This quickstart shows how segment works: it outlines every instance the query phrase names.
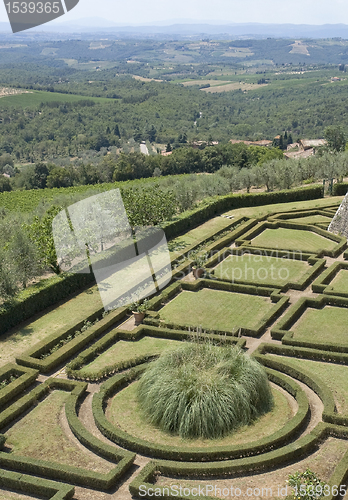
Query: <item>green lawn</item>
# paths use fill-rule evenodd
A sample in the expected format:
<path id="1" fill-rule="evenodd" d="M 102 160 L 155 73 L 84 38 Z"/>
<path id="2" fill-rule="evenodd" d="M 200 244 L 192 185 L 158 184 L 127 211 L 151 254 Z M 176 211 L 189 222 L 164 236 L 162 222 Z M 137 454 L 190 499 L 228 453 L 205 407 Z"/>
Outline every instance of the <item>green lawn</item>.
<path id="1" fill-rule="evenodd" d="M 283 228 L 279 228 L 273 229 L 267 228 L 250 242 L 254 246 L 266 248 L 275 248 L 317 253 L 320 249 L 328 250 L 332 250 L 338 243 L 312 232 L 302 230 Z"/>
<path id="2" fill-rule="evenodd" d="M 224 291 L 206 289 L 202 289 L 197 292 L 183 291 L 169 303 L 160 310 L 160 318 L 167 323 L 173 323 L 181 325 L 185 325 L 202 326 L 203 329 L 229 331 L 236 327 L 254 328 L 257 324 L 270 310 L 274 306 L 268 297 L 264 297 Z"/>
<path id="3" fill-rule="evenodd" d="M 173 246 L 174 251 L 173 254 L 174 258 L 176 254 L 181 253 L 185 246 L 190 246 L 194 244 L 204 238 L 208 238 L 214 235 L 217 230 L 223 229 L 230 225 L 232 221 L 230 219 L 223 217 L 215 217 L 204 223 L 194 229 L 175 239 L 170 242 Z M 175 245 L 177 245 L 178 250 L 176 251 Z"/>
<path id="4" fill-rule="evenodd" d="M 316 378 L 321 379 L 322 383 L 327 386 L 331 391 L 337 407 L 338 413 L 347 416 L 348 414 L 348 386 L 347 382 L 348 378 L 348 366 L 329 363 L 319 361 L 315 361 L 282 356 L 276 356 L 268 354 L 266 356 L 271 359 L 276 359 L 285 363 L 301 371 L 304 371 Z"/>
<path id="5" fill-rule="evenodd" d="M 348 309 L 343 307 L 329 306 L 327 305 L 321 309 L 308 308 L 291 329 L 294 333 L 294 339 L 313 342 L 321 342 L 337 344 L 348 344 Z"/>
<path id="6" fill-rule="evenodd" d="M 79 371 L 80 375 L 98 373 L 103 367 L 112 366 L 118 363 L 130 361 L 137 357 L 149 355 L 154 355 L 162 353 L 165 350 L 179 347 L 180 341 L 150 337 L 144 337 L 136 341 L 125 341 L 121 340 L 117 342 L 111 347 L 102 353 L 94 360 L 90 363 L 86 365 Z"/>
<path id="7" fill-rule="evenodd" d="M 283 286 L 290 281 L 295 282 L 299 280 L 310 268 L 307 262 L 303 261 L 251 254 L 244 254 L 242 255 L 230 255 L 217 266 L 214 271 L 214 275 L 219 278 L 232 282 L 236 280 L 241 281 L 247 281 L 254 284 L 271 284 L 277 286 Z"/>
<path id="8" fill-rule="evenodd" d="M 69 327 L 83 320 L 94 312 L 103 307 L 98 289 L 94 286 L 78 294 L 67 301 L 50 310 L 33 321 L 25 323 L 18 328 L 12 330 L 0 338 L 0 366 L 8 362 L 13 361 L 15 357 L 35 344 L 54 332 L 63 327 Z"/>
<path id="9" fill-rule="evenodd" d="M 328 217 L 320 215 L 311 215 L 313 216 L 296 217 L 298 218 L 288 219 L 283 219 L 287 222 L 296 222 L 298 223 L 309 224 L 330 223 L 332 219 Z"/>
<path id="10" fill-rule="evenodd" d="M 329 285 L 333 287 L 333 291 L 335 292 L 339 292 L 348 293 L 348 270 L 346 269 L 341 269 L 337 274 Z"/>
<path id="11" fill-rule="evenodd" d="M 149 423 L 146 417 L 140 409 L 138 404 L 137 395 L 137 390 L 138 382 L 134 382 L 121 391 L 117 393 L 107 411 L 107 418 L 116 426 L 128 433 L 141 439 L 162 445 L 173 446 L 180 446 L 190 448 L 216 446 L 227 446 L 243 444 L 264 438 L 281 429 L 292 416 L 292 411 L 286 397 L 276 389 L 272 390 L 274 398 L 274 406 L 273 410 L 261 417 L 252 425 L 242 427 L 234 433 L 222 439 L 194 439 L 186 440 L 175 435 L 171 435 L 161 430 Z"/>
<path id="12" fill-rule="evenodd" d="M 5 434 L 7 439 L 6 444 L 11 447 L 13 455 L 22 455 L 30 458 L 44 460 L 87 469 L 97 472 L 105 473 L 112 469 L 113 465 L 99 457 L 90 455 L 88 452 L 85 453 L 70 440 L 66 435 L 60 423 L 60 415 L 69 396 L 69 392 L 55 390 L 21 419 L 15 423 Z"/>
<path id="13" fill-rule="evenodd" d="M 336 204 L 338 205 L 343 201 L 343 196 L 337 196 L 335 197 L 323 198 L 319 199 L 297 202 L 291 202 L 275 204 L 271 204 L 262 206 L 250 207 L 235 209 L 225 212 L 225 215 L 229 215 L 237 217 L 241 216 L 254 217 L 260 217 L 272 213 L 282 213 L 307 209 L 323 209 Z"/>

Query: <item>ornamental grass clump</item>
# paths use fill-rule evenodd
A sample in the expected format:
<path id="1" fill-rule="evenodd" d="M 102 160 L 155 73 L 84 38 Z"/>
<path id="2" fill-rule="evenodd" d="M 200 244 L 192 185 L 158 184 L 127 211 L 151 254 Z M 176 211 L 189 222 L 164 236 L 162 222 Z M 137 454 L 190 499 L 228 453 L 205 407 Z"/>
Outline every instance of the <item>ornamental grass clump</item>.
<path id="1" fill-rule="evenodd" d="M 177 350 L 164 353 L 146 369 L 139 382 L 138 395 L 140 406 L 152 423 L 167 432 L 178 434 L 183 438 L 220 438 L 244 425 L 248 425 L 257 418 L 271 409 L 273 405 L 273 399 L 268 379 L 262 366 L 235 346 L 217 346 L 208 342 L 202 343 L 186 343 Z"/>

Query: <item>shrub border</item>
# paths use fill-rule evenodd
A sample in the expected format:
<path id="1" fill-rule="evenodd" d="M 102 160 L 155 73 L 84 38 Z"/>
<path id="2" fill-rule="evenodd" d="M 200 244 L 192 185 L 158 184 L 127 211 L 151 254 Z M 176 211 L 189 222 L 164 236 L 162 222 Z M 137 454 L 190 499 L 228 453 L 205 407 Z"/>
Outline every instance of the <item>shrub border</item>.
<path id="1" fill-rule="evenodd" d="M 253 285 L 254 286 L 263 286 L 271 288 L 279 288 L 283 293 L 291 289 L 304 290 L 319 272 L 323 270 L 326 262 L 325 259 L 319 259 L 314 255 L 307 253 L 307 254 L 282 250 L 277 250 L 265 249 L 258 247 L 246 246 L 248 247 L 240 246 L 242 247 L 234 248 L 226 247 L 208 260 L 206 266 L 209 269 L 224 261 L 229 255 L 235 255 L 252 254 L 259 255 L 262 251 L 262 256 L 265 255 L 272 257 L 275 251 L 276 253 L 276 257 L 289 257 L 290 254 L 292 260 L 306 261 L 312 266 L 298 281 L 294 282 L 289 281 L 285 285 L 281 286 L 274 285 L 273 283 L 268 283 Z M 234 283 L 250 285 L 250 281 L 244 280 L 234 280 Z M 228 281 L 227 279 L 217 278 L 221 281 Z M 214 274 L 214 269 L 211 273 Z"/>
<path id="2" fill-rule="evenodd" d="M 263 332 L 287 306 L 289 301 L 289 297 L 280 295 L 279 289 L 240 284 L 234 284 L 217 280 L 199 279 L 194 282 L 189 282 L 175 283 L 170 286 L 162 293 L 160 297 L 155 297 L 150 303 L 150 308 L 144 322 L 153 326 L 176 329 L 177 330 L 195 330 L 200 325 L 182 325 L 170 323 L 165 323 L 160 320 L 158 310 L 164 306 L 166 301 L 185 290 L 190 291 L 197 291 L 203 288 L 253 295 L 266 296 L 270 298 L 272 302 L 277 304 L 268 311 L 254 328 L 240 327 L 235 327 L 230 330 L 222 331 L 214 330 L 214 333 L 233 335 L 231 336 L 244 335 L 255 337 L 259 337 Z"/>
<path id="3" fill-rule="evenodd" d="M 0 469 L 0 488 L 4 488 L 13 490 L 19 493 L 24 493 L 49 496 L 49 500 L 68 500 L 73 498 L 76 489 L 73 486 L 59 482 L 55 482 L 45 479 L 35 477 L 23 474 Z"/>
<path id="4" fill-rule="evenodd" d="M 298 300 L 298 302 L 291 306 L 287 312 L 283 317 L 271 331 L 272 339 L 281 340 L 283 345 L 287 345 L 300 347 L 317 349 L 336 352 L 348 353 L 348 345 L 340 344 L 335 344 L 331 342 L 314 342 L 294 339 L 293 337 L 295 332 L 290 329 L 303 314 L 307 308 L 321 309 L 327 305 L 338 307 L 343 307 L 348 308 L 348 298 L 339 297 L 327 295 L 321 295 L 316 298 L 303 297 Z"/>
<path id="5" fill-rule="evenodd" d="M 161 489 L 160 499 L 169 500 L 175 498 L 179 500 L 195 500 L 198 496 L 192 496 L 168 495 L 164 492 L 165 488 L 156 485 L 157 475 L 161 474 L 173 477 L 180 476 L 178 477 L 186 476 L 188 480 L 193 477 L 201 477 L 234 474 L 248 473 L 253 472 L 257 473 L 261 470 L 272 466 L 278 468 L 314 451 L 319 443 L 331 436 L 343 439 L 347 437 L 347 430 L 341 427 L 336 426 L 323 423 L 319 423 L 313 431 L 307 436 L 302 437 L 297 443 L 301 442 L 300 446 L 288 445 L 281 449 L 270 452 L 264 458 L 264 463 L 255 459 L 262 457 L 253 457 L 249 459 L 243 459 L 237 460 L 232 465 L 230 461 L 226 461 L 223 466 L 215 462 L 209 464 L 214 471 L 211 475 L 211 469 L 204 468 L 205 464 L 183 464 L 176 462 L 152 461 L 145 466 L 131 483 L 129 487 L 130 493 L 136 497 L 151 499 L 153 495 L 144 494 L 144 490 L 147 491 L 151 488 Z M 343 484 L 348 476 L 348 451 L 336 467 L 330 479 L 329 485 L 334 486 Z M 204 500 L 216 500 L 216 497 L 206 496 L 200 496 Z M 329 500 L 334 500 L 335 496 L 331 495 L 325 498 Z"/>
<path id="6" fill-rule="evenodd" d="M 206 461 L 232 459 L 262 454 L 266 450 L 270 450 L 283 445 L 294 439 L 306 424 L 310 413 L 308 401 L 304 391 L 293 381 L 286 376 L 267 369 L 267 373 L 270 380 L 281 387 L 297 400 L 298 410 L 296 414 L 283 428 L 269 436 L 245 445 L 240 444 L 226 447 L 220 446 L 216 447 L 191 449 L 154 444 L 131 435 L 111 424 L 107 419 L 104 412 L 108 399 L 137 379 L 146 370 L 146 365 L 142 365 L 131 370 L 125 374 L 119 374 L 114 376 L 102 385 L 99 393 L 94 394 L 92 405 L 93 413 L 96 424 L 100 431 L 110 440 L 118 445 L 147 456 L 165 459 L 183 461 L 208 462 Z"/>
<path id="7" fill-rule="evenodd" d="M 331 282 L 342 269 L 348 269 L 348 262 L 336 261 L 317 278 L 312 285 L 312 289 L 314 293 L 321 293 L 339 296 L 343 297 L 348 298 L 348 292 L 335 292 L 334 287 L 330 285 Z"/>
<path id="8" fill-rule="evenodd" d="M 0 381 L 1 381 L 15 374 L 20 376 L 12 382 L 10 382 L 7 386 L 0 390 L 0 406 L 3 408 L 10 401 L 20 394 L 32 384 L 36 379 L 39 372 L 30 368 L 24 367 L 19 366 L 13 363 L 9 363 L 0 368 Z"/>
<path id="9" fill-rule="evenodd" d="M 127 313 L 127 308 L 123 307 L 111 312 L 95 324 L 89 327 L 86 332 L 74 338 L 66 344 L 61 347 L 56 351 L 44 359 L 38 359 L 39 356 L 47 352 L 61 340 L 63 340 L 83 326 L 85 322 L 80 322 L 67 329 L 63 328 L 36 344 L 20 356 L 15 359 L 18 364 L 37 369 L 42 373 L 46 373 L 52 370 L 84 347 L 89 343 L 97 338 L 109 328 L 122 319 Z M 98 311 L 100 314 L 103 309 Z M 94 313 L 93 317 L 97 316 Z"/>
<path id="10" fill-rule="evenodd" d="M 191 337 L 191 333 L 180 330 L 166 329 L 161 329 L 147 325 L 140 325 L 132 331 L 126 331 L 119 329 L 111 331 L 84 351 L 70 362 L 66 367 L 66 373 L 68 377 L 80 380 L 94 381 L 98 381 L 117 372 L 149 361 L 158 355 L 147 355 L 135 357 L 125 362 L 119 362 L 105 367 L 96 374 L 88 373 L 81 375 L 80 370 L 84 365 L 88 364 L 120 340 L 136 341 L 144 337 L 150 337 L 184 341 Z M 237 345 L 241 348 L 245 347 L 246 340 L 227 337 L 224 342 Z M 221 336 L 212 334 L 208 336 L 212 341 L 221 342 Z"/>

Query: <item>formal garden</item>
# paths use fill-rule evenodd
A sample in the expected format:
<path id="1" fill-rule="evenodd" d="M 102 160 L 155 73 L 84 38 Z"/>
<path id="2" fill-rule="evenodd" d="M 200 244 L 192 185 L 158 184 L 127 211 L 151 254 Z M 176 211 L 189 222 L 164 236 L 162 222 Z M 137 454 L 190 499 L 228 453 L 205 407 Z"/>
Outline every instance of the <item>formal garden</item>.
<path id="1" fill-rule="evenodd" d="M 65 298 L 60 283 L 28 296 L 10 310 L 1 313 L 0 388 L 0 500 L 48 499 L 103 500 L 142 498 L 214 499 L 241 496 L 294 499 L 294 484 L 317 485 L 316 494 L 296 495 L 311 500 L 322 497 L 330 500 L 344 496 L 348 477 L 348 266 L 347 239 L 326 231 L 343 197 L 322 197 L 321 187 L 301 191 L 251 200 L 247 197 L 235 205 L 225 202 L 190 213 L 164 227 L 168 237 L 173 276 L 169 284 L 137 307 L 145 316 L 138 322 L 127 305 L 105 313 L 95 283 L 86 283 Z M 16 314 L 22 320 L 13 326 Z M 71 275 L 64 278 L 72 286 Z M 46 294 L 56 297 L 50 303 Z"/>

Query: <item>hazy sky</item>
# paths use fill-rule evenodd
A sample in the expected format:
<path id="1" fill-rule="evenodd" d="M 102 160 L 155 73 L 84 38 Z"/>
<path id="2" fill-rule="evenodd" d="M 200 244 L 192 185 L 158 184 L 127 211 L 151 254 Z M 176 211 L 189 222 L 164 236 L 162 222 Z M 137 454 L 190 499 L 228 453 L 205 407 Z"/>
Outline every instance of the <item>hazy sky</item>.
<path id="1" fill-rule="evenodd" d="M 173 1 L 159 0 L 80 0 L 78 5 L 71 11 L 60 19 L 61 21 L 76 20 L 82 18 L 104 18 L 115 23 L 130 24 L 137 24 L 164 21 L 168 22 L 182 20 L 235 22 L 240 23 L 249 22 L 310 24 L 341 23 L 348 24 L 348 0 L 242 0 L 177 0 Z M 4 4 L 0 1 L 0 21 L 7 21 Z"/>

